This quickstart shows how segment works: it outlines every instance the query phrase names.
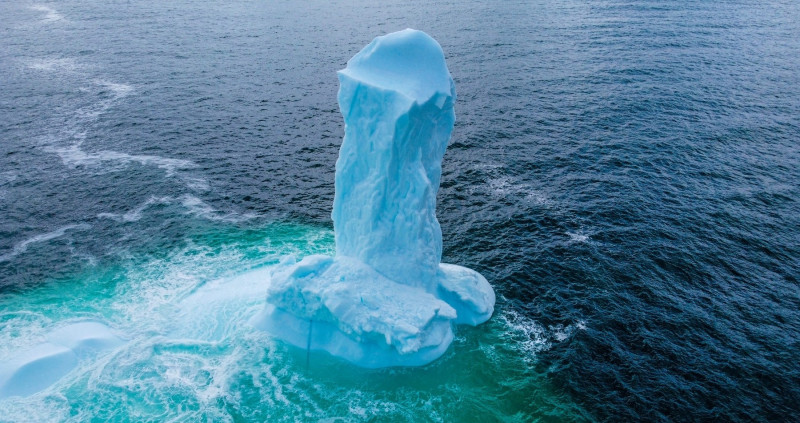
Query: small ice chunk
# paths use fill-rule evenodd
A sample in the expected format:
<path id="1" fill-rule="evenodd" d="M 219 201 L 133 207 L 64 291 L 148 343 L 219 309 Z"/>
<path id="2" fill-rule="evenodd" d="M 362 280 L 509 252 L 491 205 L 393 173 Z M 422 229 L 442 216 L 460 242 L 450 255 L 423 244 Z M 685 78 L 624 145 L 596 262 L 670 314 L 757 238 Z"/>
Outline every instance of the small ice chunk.
<path id="1" fill-rule="evenodd" d="M 463 324 L 477 325 L 489 319 L 493 312 L 496 299 L 495 294 L 489 283 L 482 275 L 475 271 L 464 267 L 445 263 L 440 263 L 438 275 L 438 296 L 456 309 L 457 315 L 456 323 Z"/>

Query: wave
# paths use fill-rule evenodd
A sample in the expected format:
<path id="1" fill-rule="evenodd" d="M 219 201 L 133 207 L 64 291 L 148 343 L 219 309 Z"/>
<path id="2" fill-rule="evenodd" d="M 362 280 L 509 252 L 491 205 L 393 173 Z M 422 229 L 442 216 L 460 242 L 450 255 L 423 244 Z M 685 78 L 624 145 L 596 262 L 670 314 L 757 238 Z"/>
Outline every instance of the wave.
<path id="1" fill-rule="evenodd" d="M 19 175 L 16 172 L 12 171 L 3 171 L 5 172 L 0 172 L 0 186 L 4 185 L 8 183 L 12 182 L 17 179 Z"/>
<path id="2" fill-rule="evenodd" d="M 532 362 L 535 358 L 536 354 L 550 348 L 552 343 L 547 334 L 546 330 L 540 324 L 507 306 L 498 317 L 500 321 L 506 328 L 504 336 L 512 344 L 518 345 L 520 350 L 524 353 L 524 358 L 526 362 Z"/>
<path id="3" fill-rule="evenodd" d="M 558 342 L 562 342 L 572 337 L 576 331 L 581 330 L 586 330 L 586 325 L 584 320 L 580 320 L 576 322 L 565 326 L 560 324 L 559 325 L 551 326 L 548 328 L 554 340 Z"/>
<path id="4" fill-rule="evenodd" d="M 53 231 L 31 237 L 15 245 L 10 253 L 0 256 L 0 262 L 8 261 L 20 254 L 24 253 L 27 249 L 29 245 L 44 242 L 64 236 L 68 230 L 86 230 L 91 228 L 91 225 L 85 224 L 71 224 L 59 228 Z"/>

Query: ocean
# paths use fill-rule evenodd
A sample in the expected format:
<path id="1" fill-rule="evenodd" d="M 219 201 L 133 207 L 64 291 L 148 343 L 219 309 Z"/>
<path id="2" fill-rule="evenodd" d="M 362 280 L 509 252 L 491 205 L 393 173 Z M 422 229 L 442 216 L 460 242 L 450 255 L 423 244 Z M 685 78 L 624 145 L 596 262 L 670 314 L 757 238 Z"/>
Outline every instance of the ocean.
<path id="1" fill-rule="evenodd" d="M 127 339 L 125 346 L 82 363 L 50 388 L 31 396 L 0 399 L 0 421 L 152 421 L 389 422 L 798 421 L 800 411 L 800 3 L 792 1 L 589 0 L 475 1 L 331 2 L 146 0 L 28 2 L 13 0 L 0 2 L 0 362 L 42 341 L 51 329 L 72 321 L 102 320 Z M 333 252 L 334 167 L 343 134 L 336 71 L 374 37 L 409 27 L 424 30 L 441 44 L 457 88 L 456 125 L 444 160 L 437 212 L 444 240 L 443 261 L 481 271 L 499 295 L 494 317 L 479 327 L 458 326 L 454 343 L 441 359 L 420 368 L 361 369 L 321 352 L 305 353 L 250 327 L 246 321 L 264 305 L 263 281 L 231 285 L 238 275 L 277 263 L 282 256 Z"/>

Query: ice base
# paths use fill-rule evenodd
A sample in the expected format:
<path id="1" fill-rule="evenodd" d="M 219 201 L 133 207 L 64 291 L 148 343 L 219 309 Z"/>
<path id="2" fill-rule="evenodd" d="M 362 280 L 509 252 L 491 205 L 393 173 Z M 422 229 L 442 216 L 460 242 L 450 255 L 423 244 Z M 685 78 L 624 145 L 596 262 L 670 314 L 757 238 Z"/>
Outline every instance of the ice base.
<path id="1" fill-rule="evenodd" d="M 494 292 L 488 282 L 478 273 L 466 268 L 450 264 L 440 264 L 436 279 L 438 288 L 436 293 L 429 293 L 418 287 L 400 284 L 390 280 L 359 260 L 341 256 L 334 257 L 313 254 L 297 262 L 292 258 L 287 258 L 273 269 L 267 295 L 267 307 L 251 321 L 254 326 L 300 348 L 325 351 L 363 367 L 419 366 L 429 363 L 442 355 L 453 341 L 453 323 L 462 323 L 476 325 L 485 321 L 491 316 L 495 301 Z"/>

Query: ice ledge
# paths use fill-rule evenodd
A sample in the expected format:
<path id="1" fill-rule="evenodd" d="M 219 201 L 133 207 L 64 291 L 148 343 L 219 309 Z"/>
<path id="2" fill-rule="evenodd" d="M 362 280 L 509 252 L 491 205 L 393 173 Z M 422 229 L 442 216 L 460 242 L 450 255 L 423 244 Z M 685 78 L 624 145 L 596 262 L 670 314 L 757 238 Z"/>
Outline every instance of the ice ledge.
<path id="1" fill-rule="evenodd" d="M 273 270 L 267 296 L 268 307 L 250 322 L 255 326 L 298 347 L 325 351 L 364 367 L 414 366 L 427 364 L 442 355 L 453 340 L 453 323 L 477 325 L 491 317 L 495 301 L 494 293 L 485 278 L 470 269 L 448 264 L 441 264 L 437 276 L 439 298 L 419 288 L 391 281 L 367 265 L 353 258 L 313 255 L 296 262 L 293 258 L 286 259 Z"/>

